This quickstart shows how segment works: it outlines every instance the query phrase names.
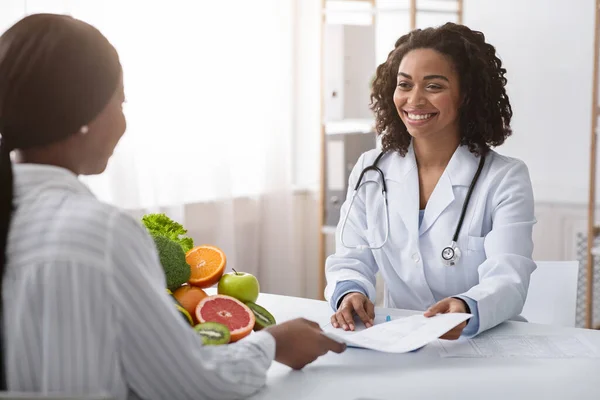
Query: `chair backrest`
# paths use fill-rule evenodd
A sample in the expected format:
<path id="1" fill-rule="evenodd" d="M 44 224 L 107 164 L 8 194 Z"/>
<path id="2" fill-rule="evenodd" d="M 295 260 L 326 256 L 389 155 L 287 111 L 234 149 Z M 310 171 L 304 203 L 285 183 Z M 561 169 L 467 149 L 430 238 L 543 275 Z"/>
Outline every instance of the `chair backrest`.
<path id="1" fill-rule="evenodd" d="M 526 318 L 529 322 L 536 323 L 574 327 L 576 322 L 577 292 L 579 261 L 536 261 L 537 268 L 532 274 L 527 298 L 521 315 Z"/>

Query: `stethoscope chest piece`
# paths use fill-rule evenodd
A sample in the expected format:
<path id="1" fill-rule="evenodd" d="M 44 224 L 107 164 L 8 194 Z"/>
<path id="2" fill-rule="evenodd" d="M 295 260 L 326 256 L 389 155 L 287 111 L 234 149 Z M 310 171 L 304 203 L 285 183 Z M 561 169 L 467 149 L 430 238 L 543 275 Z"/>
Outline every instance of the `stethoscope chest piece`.
<path id="1" fill-rule="evenodd" d="M 451 244 L 443 249 L 441 254 L 443 262 L 445 266 L 454 266 L 457 262 L 461 255 L 461 251 L 454 240 Z"/>

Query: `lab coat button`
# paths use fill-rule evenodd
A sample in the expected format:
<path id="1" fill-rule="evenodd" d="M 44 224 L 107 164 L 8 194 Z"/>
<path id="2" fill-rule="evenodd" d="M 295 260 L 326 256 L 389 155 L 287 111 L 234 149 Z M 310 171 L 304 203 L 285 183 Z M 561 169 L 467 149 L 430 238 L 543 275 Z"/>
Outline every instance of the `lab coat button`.
<path id="1" fill-rule="evenodd" d="M 418 253 L 414 253 L 412 256 L 413 259 L 415 263 L 419 263 L 420 259 L 420 255 Z"/>

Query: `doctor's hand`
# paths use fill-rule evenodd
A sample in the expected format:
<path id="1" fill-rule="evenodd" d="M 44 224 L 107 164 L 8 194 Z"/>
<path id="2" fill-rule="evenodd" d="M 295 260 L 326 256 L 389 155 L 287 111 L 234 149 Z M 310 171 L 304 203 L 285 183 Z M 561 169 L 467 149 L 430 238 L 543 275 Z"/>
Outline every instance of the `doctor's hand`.
<path id="1" fill-rule="evenodd" d="M 455 298 L 446 298 L 431 306 L 424 314 L 425 317 L 432 317 L 438 314 L 453 313 L 468 313 L 466 303 L 462 300 Z M 467 324 L 466 320 L 439 338 L 441 339 L 450 340 L 455 340 L 459 338 Z"/>
<path id="2" fill-rule="evenodd" d="M 353 292 L 344 296 L 344 297 L 337 312 L 331 317 L 331 323 L 334 328 L 342 327 L 345 331 L 349 330 L 353 331 L 355 329 L 354 318 L 354 314 L 358 315 L 367 328 L 373 326 L 375 316 L 374 305 L 364 294 L 357 292 Z"/>
<path id="3" fill-rule="evenodd" d="M 346 350 L 346 345 L 335 341 L 324 335 L 319 325 L 315 322 L 306 320 L 307 319 L 299 318 L 269 327 L 265 330 L 274 337 L 276 342 L 275 361 L 279 362 L 292 368 L 298 370 L 330 351 L 337 353 L 341 353 Z"/>

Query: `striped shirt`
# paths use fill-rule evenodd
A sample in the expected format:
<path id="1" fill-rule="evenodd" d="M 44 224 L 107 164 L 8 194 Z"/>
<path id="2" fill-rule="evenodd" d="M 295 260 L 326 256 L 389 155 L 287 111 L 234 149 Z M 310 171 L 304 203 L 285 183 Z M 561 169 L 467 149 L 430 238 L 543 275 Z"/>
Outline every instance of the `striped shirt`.
<path id="1" fill-rule="evenodd" d="M 267 332 L 258 332 L 237 343 L 224 346 L 203 346 L 201 340 L 178 312 L 166 290 L 165 277 L 153 242 L 141 224 L 125 213 L 96 199 L 74 174 L 62 168 L 38 165 L 14 165 L 16 210 L 13 217 L 8 244 L 8 260 L 3 283 L 4 325 L 7 377 L 10 390 L 75 394 L 106 394 L 118 399 L 138 398 L 149 399 L 225 399 L 246 397 L 258 391 L 264 384 L 275 353 L 275 339 Z"/>

